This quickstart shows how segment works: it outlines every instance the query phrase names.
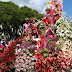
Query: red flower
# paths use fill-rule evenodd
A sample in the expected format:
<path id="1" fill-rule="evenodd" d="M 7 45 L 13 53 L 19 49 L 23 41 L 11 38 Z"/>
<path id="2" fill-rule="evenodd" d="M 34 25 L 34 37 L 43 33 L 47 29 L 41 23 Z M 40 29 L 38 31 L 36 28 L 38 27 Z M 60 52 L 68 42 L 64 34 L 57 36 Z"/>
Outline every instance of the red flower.
<path id="1" fill-rule="evenodd" d="M 52 1 L 51 4 L 55 5 L 57 1 Z"/>
<path id="2" fill-rule="evenodd" d="M 54 57 L 54 61 L 56 61 L 56 59 L 58 58 Z"/>
<path id="3" fill-rule="evenodd" d="M 60 72 L 58 69 L 56 72 Z"/>
<path id="4" fill-rule="evenodd" d="M 41 54 L 41 51 L 39 51 L 38 54 Z"/>
<path id="5" fill-rule="evenodd" d="M 53 58 L 51 57 L 49 57 L 48 60 L 49 62 L 53 62 Z"/>
<path id="6" fill-rule="evenodd" d="M 42 61 L 41 60 L 37 63 L 41 64 Z"/>
<path id="7" fill-rule="evenodd" d="M 54 53 L 54 57 L 57 57 L 58 53 Z"/>
<path id="8" fill-rule="evenodd" d="M 42 56 L 39 58 L 42 60 L 45 58 Z"/>
<path id="9" fill-rule="evenodd" d="M 28 32 L 28 30 L 25 31 Z"/>

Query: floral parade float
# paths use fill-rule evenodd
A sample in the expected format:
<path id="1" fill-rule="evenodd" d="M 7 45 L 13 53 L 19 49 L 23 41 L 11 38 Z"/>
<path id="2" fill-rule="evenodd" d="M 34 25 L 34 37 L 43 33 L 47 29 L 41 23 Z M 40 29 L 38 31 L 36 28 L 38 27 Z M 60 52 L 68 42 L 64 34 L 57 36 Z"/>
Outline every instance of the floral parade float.
<path id="1" fill-rule="evenodd" d="M 49 1 L 47 2 L 46 17 L 45 17 L 41 20 L 37 20 L 37 22 L 35 22 L 36 20 L 36 18 L 32 18 L 29 24 L 29 20 L 27 17 L 25 20 L 26 23 L 23 26 L 23 33 L 21 38 L 20 36 L 20 38 L 15 41 L 17 42 L 12 43 L 7 50 L 2 53 L 4 54 L 0 54 L 0 64 L 1 64 L 0 66 L 1 70 L 0 70 L 1 72 L 3 71 L 5 72 L 6 70 L 10 71 L 8 70 L 13 67 L 14 69 L 15 67 L 15 72 L 22 72 L 20 71 L 25 72 L 65 72 L 70 69 L 71 65 L 72 56 L 71 58 L 72 50 L 71 52 L 72 44 L 72 38 L 71 34 L 72 35 L 71 31 L 72 31 L 70 24 L 70 23 L 66 18 L 66 17 L 62 15 L 63 11 L 62 13 L 63 5 L 63 1 L 61 0 L 57 0 L 59 1 Z M 20 50 L 16 50 L 20 48 L 21 48 Z"/>

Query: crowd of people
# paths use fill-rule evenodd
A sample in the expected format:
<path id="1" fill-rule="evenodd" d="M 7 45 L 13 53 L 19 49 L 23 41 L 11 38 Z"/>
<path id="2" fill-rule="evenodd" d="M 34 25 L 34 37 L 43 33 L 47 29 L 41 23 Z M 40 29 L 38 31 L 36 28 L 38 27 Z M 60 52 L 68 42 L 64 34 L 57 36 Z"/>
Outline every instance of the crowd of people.
<path id="1" fill-rule="evenodd" d="M 54 33 L 54 30 L 53 27 L 51 27 L 51 24 L 48 24 L 47 26 L 43 23 L 43 21 L 40 22 L 43 23 L 45 25 L 45 27 L 40 27 L 38 22 L 36 22 L 36 18 L 33 18 L 30 20 L 30 23 L 29 23 L 29 19 L 27 18 L 25 19 L 25 24 L 23 24 L 23 33 L 24 35 L 23 36 L 25 37 L 23 38 L 23 42 L 30 41 L 37 45 L 35 45 L 35 50 L 38 50 L 39 48 L 42 48 L 44 46 L 45 43 L 44 42 L 45 42 L 46 36 L 48 38 L 49 35 L 49 38 L 52 38 L 53 37 L 54 38 L 55 36 L 54 36 L 53 32 Z M 39 27 L 42 28 L 39 30 Z M 40 25 L 42 25 L 40 24 Z M 40 31 L 41 30 L 41 31 Z"/>

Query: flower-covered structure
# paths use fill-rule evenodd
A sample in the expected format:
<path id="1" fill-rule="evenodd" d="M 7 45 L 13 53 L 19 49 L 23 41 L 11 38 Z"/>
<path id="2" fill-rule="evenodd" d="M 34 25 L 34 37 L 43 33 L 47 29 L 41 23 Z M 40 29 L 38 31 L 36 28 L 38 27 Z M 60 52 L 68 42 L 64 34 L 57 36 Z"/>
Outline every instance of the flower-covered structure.
<path id="1" fill-rule="evenodd" d="M 70 58 L 68 58 L 68 53 L 66 57 L 62 51 L 59 51 L 59 53 L 54 53 L 50 50 L 46 48 L 43 50 L 38 52 L 37 55 L 36 67 L 35 67 L 37 71 L 38 71 L 42 72 L 40 71 L 47 72 L 65 72 L 67 68 L 68 70 L 69 68 L 70 62 Z"/>
<path id="2" fill-rule="evenodd" d="M 70 38 L 72 38 L 72 29 L 70 25 L 72 23 L 64 16 L 62 16 L 58 19 L 60 20 L 57 20 L 55 25 L 54 25 L 56 29 L 56 34 L 60 36 L 61 38 L 62 36 L 64 40 L 65 39 L 69 37 Z"/>
<path id="3" fill-rule="evenodd" d="M 65 16 L 62 15 L 63 7 L 63 1 L 61 0 L 57 0 L 59 1 L 49 1 L 47 2 L 46 17 L 45 17 L 41 20 L 37 20 L 37 22 L 35 22 L 36 20 L 36 18 L 32 18 L 30 21 L 30 23 L 28 22 L 23 25 L 23 31 L 24 29 L 22 36 L 21 38 L 20 36 L 20 38 L 15 41 L 17 42 L 12 43 L 10 47 L 9 45 L 9 49 L 8 49 L 2 54 L 0 56 L 1 60 L 0 58 L 1 65 L 0 67 L 1 69 L 2 67 L 1 72 L 4 70 L 4 71 L 8 70 L 13 66 L 15 68 L 15 72 L 22 72 L 20 71 L 25 72 L 67 72 L 65 71 L 70 69 L 70 68 L 72 57 L 71 59 L 72 39 L 72 34 L 71 36 L 72 32 L 70 31 L 72 31 L 70 23 Z M 28 18 L 27 20 L 29 21 Z M 5 56 L 6 54 L 6 58 Z M 8 57 L 9 55 L 9 59 Z M 8 64 L 8 68 L 7 66 Z M 19 49 L 20 48 L 22 49 Z"/>

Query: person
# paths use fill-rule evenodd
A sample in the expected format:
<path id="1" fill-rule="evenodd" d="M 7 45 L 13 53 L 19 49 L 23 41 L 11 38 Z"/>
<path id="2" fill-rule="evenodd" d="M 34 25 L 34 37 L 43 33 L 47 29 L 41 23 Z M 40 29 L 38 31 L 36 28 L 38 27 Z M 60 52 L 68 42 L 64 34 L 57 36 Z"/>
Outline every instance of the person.
<path id="1" fill-rule="evenodd" d="M 7 49 L 9 45 L 7 41 L 5 45 L 6 47 Z"/>
<path id="2" fill-rule="evenodd" d="M 1 46 L 1 37 L 0 39 L 0 48 Z"/>
<path id="3" fill-rule="evenodd" d="M 5 50 L 6 48 L 5 43 L 4 41 L 1 45 L 2 50 Z"/>
<path id="4" fill-rule="evenodd" d="M 23 24 L 23 33 L 27 33 L 28 30 L 27 30 L 30 25 L 29 23 L 29 19 L 27 18 L 25 18 L 25 24 Z"/>
<path id="5" fill-rule="evenodd" d="M 7 38 L 4 39 L 5 43 L 7 42 Z"/>
<path id="6" fill-rule="evenodd" d="M 33 40 L 38 41 L 40 41 L 40 39 L 39 39 L 37 34 L 36 33 L 32 35 L 34 36 Z"/>
<path id="7" fill-rule="evenodd" d="M 15 55 L 19 55 L 21 51 L 20 44 L 17 44 L 16 47 L 15 51 Z"/>
<path id="8" fill-rule="evenodd" d="M 8 43 L 10 46 L 11 44 L 12 43 L 15 41 L 13 37 Z"/>
<path id="9" fill-rule="evenodd" d="M 32 39 L 32 40 L 37 42 L 35 48 L 35 50 L 38 50 L 40 46 L 40 37 L 39 39 L 37 34 L 32 35 L 35 37 Z"/>
<path id="10" fill-rule="evenodd" d="M 0 48 L 2 44 L 2 43 L 6 41 L 3 41 L 0 37 Z"/>
<path id="11" fill-rule="evenodd" d="M 37 26 L 36 19 L 37 18 L 33 18 L 31 19 L 30 20 L 31 25 L 32 23 L 32 27 L 36 27 Z"/>
<path id="12" fill-rule="evenodd" d="M 35 22 L 36 20 L 36 18 L 32 18 L 30 21 L 31 28 L 32 34 L 33 36 L 34 33 L 38 33 L 37 28 L 37 23 Z"/>
<path id="13" fill-rule="evenodd" d="M 30 41 L 31 37 L 31 32 L 28 32 L 27 39 L 28 40 Z"/>

